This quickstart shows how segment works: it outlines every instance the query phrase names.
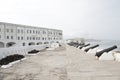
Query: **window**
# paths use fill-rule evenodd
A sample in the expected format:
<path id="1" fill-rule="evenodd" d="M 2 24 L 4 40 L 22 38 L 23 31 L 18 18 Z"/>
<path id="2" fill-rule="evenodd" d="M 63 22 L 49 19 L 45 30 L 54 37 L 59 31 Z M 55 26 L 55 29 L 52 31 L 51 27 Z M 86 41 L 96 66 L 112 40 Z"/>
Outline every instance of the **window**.
<path id="1" fill-rule="evenodd" d="M 20 40 L 20 37 L 18 35 L 18 40 Z"/>
<path id="2" fill-rule="evenodd" d="M 35 40 L 35 37 L 33 37 L 33 40 Z"/>
<path id="3" fill-rule="evenodd" d="M 27 37 L 27 40 L 29 40 L 29 37 Z"/>
<path id="4" fill-rule="evenodd" d="M 11 36 L 11 39 L 13 39 L 13 36 Z"/>
<path id="5" fill-rule="evenodd" d="M 62 35 L 62 33 L 59 33 L 59 35 Z"/>
<path id="6" fill-rule="evenodd" d="M 45 30 L 44 32 L 43 30 L 43 34 L 46 34 Z"/>
<path id="7" fill-rule="evenodd" d="M 9 39 L 9 36 L 7 36 L 7 39 Z"/>
<path id="8" fill-rule="evenodd" d="M 1 28 L 0 31 L 1 33 Z"/>
<path id="9" fill-rule="evenodd" d="M 40 41 L 40 36 L 39 39 Z"/>
<path id="10" fill-rule="evenodd" d="M 23 43 L 23 46 L 25 46 L 25 43 Z"/>
<path id="11" fill-rule="evenodd" d="M 50 38 L 47 39 L 50 40 Z"/>
<path id="12" fill-rule="evenodd" d="M 50 42 L 44 42 L 44 44 L 48 44 Z"/>
<path id="13" fill-rule="evenodd" d="M 23 36 L 22 35 L 21 40 L 23 40 Z"/>
<path id="14" fill-rule="evenodd" d="M 41 39 L 44 40 L 44 38 Z"/>

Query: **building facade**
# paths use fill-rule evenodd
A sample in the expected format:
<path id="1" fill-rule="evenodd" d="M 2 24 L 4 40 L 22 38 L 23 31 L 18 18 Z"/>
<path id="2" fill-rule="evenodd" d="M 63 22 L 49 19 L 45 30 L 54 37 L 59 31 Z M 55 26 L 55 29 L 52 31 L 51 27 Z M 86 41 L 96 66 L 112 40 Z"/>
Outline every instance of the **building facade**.
<path id="1" fill-rule="evenodd" d="M 49 46 L 50 44 L 55 42 L 60 43 L 62 40 L 62 30 L 53 29 L 43 28 L 38 27 L 30 26 L 15 24 L 0 22 L 0 48 L 4 48 L 16 46 L 26 46 L 41 45 L 47 45 Z"/>

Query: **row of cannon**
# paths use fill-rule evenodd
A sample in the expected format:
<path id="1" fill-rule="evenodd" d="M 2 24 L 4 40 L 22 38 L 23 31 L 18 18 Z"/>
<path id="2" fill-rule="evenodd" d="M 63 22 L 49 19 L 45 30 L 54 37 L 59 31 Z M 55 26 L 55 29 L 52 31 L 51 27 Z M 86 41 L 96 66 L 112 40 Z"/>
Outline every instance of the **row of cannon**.
<path id="1" fill-rule="evenodd" d="M 99 45 L 99 44 L 94 45 L 90 46 L 90 43 L 86 44 L 80 44 L 76 42 L 70 42 L 72 43 L 68 43 L 68 45 L 73 46 L 80 49 L 85 50 L 83 51 L 87 52 L 92 49 L 94 49 L 100 46 Z M 117 48 L 117 47 L 118 46 L 114 45 L 110 47 L 99 51 L 96 51 L 95 55 L 98 59 L 103 53 L 107 52 L 107 53 Z"/>

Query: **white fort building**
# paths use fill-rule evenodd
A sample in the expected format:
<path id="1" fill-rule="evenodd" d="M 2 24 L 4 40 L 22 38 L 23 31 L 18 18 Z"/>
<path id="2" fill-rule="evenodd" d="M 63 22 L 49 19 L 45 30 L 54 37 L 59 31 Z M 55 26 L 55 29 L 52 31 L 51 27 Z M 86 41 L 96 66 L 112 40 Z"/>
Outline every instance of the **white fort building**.
<path id="1" fill-rule="evenodd" d="M 5 57 L 10 55 L 17 54 L 27 55 L 29 51 L 36 49 L 37 50 L 42 50 L 46 48 L 47 47 L 52 47 L 53 44 L 57 44 L 58 45 L 57 43 L 61 44 L 62 40 L 62 30 L 52 29 L 37 27 L 33 26 L 29 26 L 16 24 L 8 23 L 0 22 L 0 60 Z"/>
<path id="2" fill-rule="evenodd" d="M 16 24 L 8 23 L 0 22 L 0 48 L 16 47 L 20 47 L 24 46 L 22 47 L 36 46 L 43 45 L 47 47 L 49 47 L 51 43 L 57 43 L 55 42 L 60 43 L 62 40 L 62 30 L 52 29 L 38 27 L 30 26 Z"/>

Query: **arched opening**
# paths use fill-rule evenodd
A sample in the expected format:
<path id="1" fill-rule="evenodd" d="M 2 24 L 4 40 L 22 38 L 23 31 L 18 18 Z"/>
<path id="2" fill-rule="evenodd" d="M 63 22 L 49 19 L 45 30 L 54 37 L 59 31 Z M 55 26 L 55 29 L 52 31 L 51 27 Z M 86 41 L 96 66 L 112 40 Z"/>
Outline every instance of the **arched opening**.
<path id="1" fill-rule="evenodd" d="M 4 43 L 2 42 L 0 42 L 0 48 L 4 48 Z"/>
<path id="2" fill-rule="evenodd" d="M 49 44 L 49 42 L 44 42 L 44 44 Z"/>
<path id="3" fill-rule="evenodd" d="M 10 42 L 6 44 L 6 47 L 11 47 L 15 45 L 17 43 L 13 42 Z"/>
<path id="4" fill-rule="evenodd" d="M 33 42 L 31 42 L 27 44 L 30 45 L 28 46 L 35 45 L 35 43 Z"/>
<path id="5" fill-rule="evenodd" d="M 41 45 L 42 43 L 43 42 L 38 42 L 37 45 Z"/>

